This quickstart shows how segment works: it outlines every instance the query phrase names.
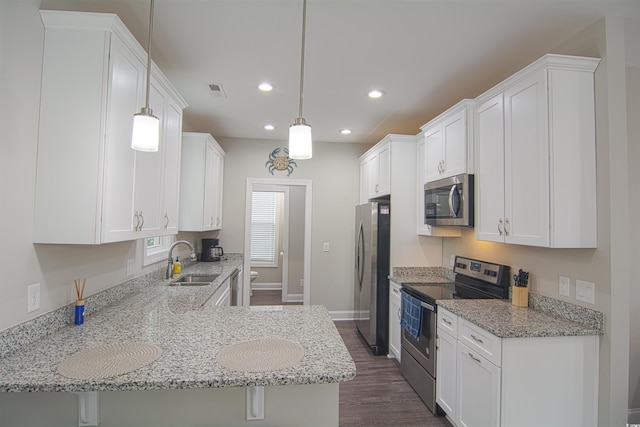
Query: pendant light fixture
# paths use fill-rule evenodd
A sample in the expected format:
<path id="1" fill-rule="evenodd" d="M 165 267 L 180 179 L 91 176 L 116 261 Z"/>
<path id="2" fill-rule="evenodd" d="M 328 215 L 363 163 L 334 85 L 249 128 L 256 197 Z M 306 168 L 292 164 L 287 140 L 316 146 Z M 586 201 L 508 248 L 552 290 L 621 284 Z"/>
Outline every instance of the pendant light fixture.
<path id="1" fill-rule="evenodd" d="M 150 80 L 151 68 L 151 42 L 153 23 L 154 0 L 150 0 L 149 34 L 148 38 L 147 57 L 146 94 L 146 99 L 145 106 L 141 108 L 140 113 L 134 115 L 131 148 L 139 151 L 154 152 L 158 151 L 159 141 L 159 119 L 153 115 L 153 111 L 149 106 Z"/>
<path id="2" fill-rule="evenodd" d="M 294 124 L 289 127 L 289 157 L 293 159 L 310 159 L 312 156 L 312 147 L 311 126 L 307 124 L 305 120 L 302 116 L 303 106 L 303 93 L 304 71 L 305 47 L 306 23 L 306 0 L 303 0 L 302 25 L 302 36 L 301 59 L 300 77 L 299 116 L 295 120 Z"/>

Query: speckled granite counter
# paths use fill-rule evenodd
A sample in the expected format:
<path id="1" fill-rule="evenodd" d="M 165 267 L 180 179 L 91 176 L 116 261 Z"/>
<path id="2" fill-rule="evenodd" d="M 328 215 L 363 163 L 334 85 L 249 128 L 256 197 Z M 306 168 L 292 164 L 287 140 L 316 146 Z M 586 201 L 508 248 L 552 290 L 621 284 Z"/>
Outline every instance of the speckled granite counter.
<path id="1" fill-rule="evenodd" d="M 435 284 L 452 283 L 454 278 L 452 270 L 441 267 L 393 267 L 392 273 L 388 278 L 398 284 L 405 284 L 430 283 Z"/>
<path id="2" fill-rule="evenodd" d="M 596 323 L 586 321 L 581 323 L 530 308 L 513 306 L 509 300 L 481 300 L 455 299 L 453 300 L 441 300 L 437 301 L 438 306 L 444 308 L 492 333 L 498 337 L 507 338 L 570 336 L 599 335 L 603 333 L 603 329 Z"/>
<path id="3" fill-rule="evenodd" d="M 331 319 L 328 310 L 322 306 L 225 307 L 201 306 L 235 268 L 232 264 L 200 263 L 185 269 L 184 273 L 212 273 L 219 269 L 220 276 L 212 285 L 192 287 L 166 287 L 168 280 L 160 279 L 138 286 L 137 290 L 120 301 L 87 316 L 84 325 L 69 325 L 3 358 L 0 364 L 0 391 L 9 392 L 135 390 L 210 388 L 242 386 L 320 384 L 350 380 L 355 377 L 355 365 Z M 102 380 L 74 380 L 61 376 L 56 370 L 58 364 L 72 354 L 81 350 L 106 344 L 132 341 L 150 342 L 164 349 L 161 357 L 149 365 L 126 374 Z M 258 338 L 282 338 L 300 344 L 305 352 L 302 361 L 290 368 L 264 373 L 250 373 L 230 371 L 216 362 L 215 355 L 225 345 Z"/>

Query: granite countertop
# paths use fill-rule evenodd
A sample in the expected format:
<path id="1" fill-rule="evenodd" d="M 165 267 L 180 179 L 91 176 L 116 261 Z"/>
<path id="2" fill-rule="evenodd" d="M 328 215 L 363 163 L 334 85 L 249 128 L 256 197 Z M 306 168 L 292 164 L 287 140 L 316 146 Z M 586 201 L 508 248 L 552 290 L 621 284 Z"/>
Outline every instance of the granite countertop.
<path id="1" fill-rule="evenodd" d="M 501 338 L 545 337 L 599 335 L 603 333 L 601 325 L 591 324 L 587 321 L 583 322 L 566 319 L 540 310 L 536 310 L 528 307 L 513 306 L 509 300 L 457 299 L 451 300 L 437 300 L 438 307 L 444 308 Z"/>
<path id="2" fill-rule="evenodd" d="M 399 284 L 434 284 L 453 283 L 453 271 L 442 267 L 394 267 L 391 274 L 389 276 L 389 280 Z"/>
<path id="3" fill-rule="evenodd" d="M 355 377 L 355 365 L 325 306 L 208 307 L 202 305 L 239 265 L 231 261 L 218 263 L 198 263 L 184 269 L 183 273 L 221 273 L 210 286 L 172 287 L 166 285 L 170 280 L 158 279 L 151 281 L 123 299 L 87 316 L 83 325 L 66 326 L 2 358 L 0 365 L 0 392 L 99 391 L 205 388 L 333 383 L 350 380 Z M 57 373 L 57 365 L 71 355 L 81 350 L 118 342 L 149 342 L 161 347 L 163 351 L 159 359 L 146 366 L 124 375 L 98 380 L 76 380 L 67 378 Z M 224 347 L 238 342 L 265 338 L 277 338 L 289 340 L 302 346 L 305 352 L 302 361 L 291 367 L 275 371 L 255 373 L 231 371 L 216 362 L 215 354 Z"/>

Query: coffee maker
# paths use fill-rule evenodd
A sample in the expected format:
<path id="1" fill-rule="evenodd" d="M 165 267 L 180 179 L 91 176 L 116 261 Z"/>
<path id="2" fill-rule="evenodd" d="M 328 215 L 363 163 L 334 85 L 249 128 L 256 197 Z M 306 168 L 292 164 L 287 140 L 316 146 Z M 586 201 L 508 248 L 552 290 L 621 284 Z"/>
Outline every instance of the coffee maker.
<path id="1" fill-rule="evenodd" d="M 202 241 L 202 245 L 201 262 L 208 262 L 219 261 L 224 254 L 222 247 L 219 246 L 219 239 L 215 238 L 203 238 Z"/>

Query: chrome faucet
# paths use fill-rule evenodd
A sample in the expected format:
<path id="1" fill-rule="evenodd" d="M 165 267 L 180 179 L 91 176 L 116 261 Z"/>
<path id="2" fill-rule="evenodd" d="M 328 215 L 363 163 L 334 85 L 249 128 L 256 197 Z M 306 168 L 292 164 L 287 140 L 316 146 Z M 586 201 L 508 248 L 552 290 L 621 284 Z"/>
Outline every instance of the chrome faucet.
<path id="1" fill-rule="evenodd" d="M 193 246 L 189 241 L 184 240 L 174 242 L 170 247 L 168 258 L 168 265 L 166 273 L 166 279 L 170 279 L 172 275 L 173 271 L 173 250 L 178 244 L 182 243 L 187 245 L 191 250 L 190 261 L 196 261 L 197 259 L 195 251 Z"/>

